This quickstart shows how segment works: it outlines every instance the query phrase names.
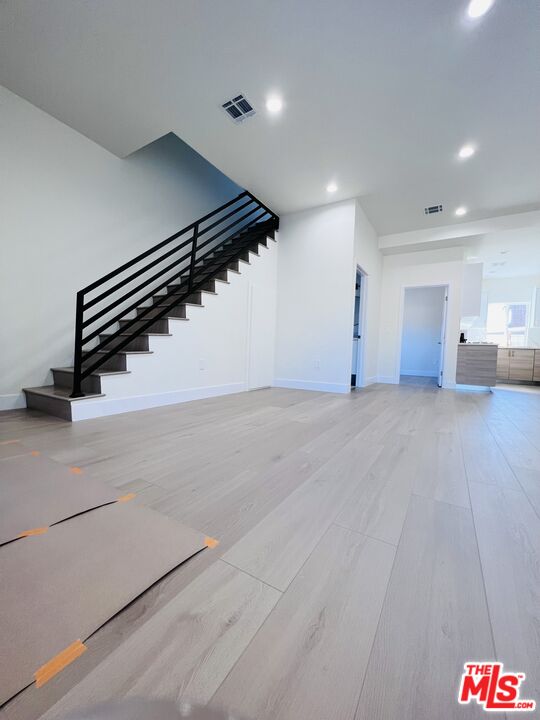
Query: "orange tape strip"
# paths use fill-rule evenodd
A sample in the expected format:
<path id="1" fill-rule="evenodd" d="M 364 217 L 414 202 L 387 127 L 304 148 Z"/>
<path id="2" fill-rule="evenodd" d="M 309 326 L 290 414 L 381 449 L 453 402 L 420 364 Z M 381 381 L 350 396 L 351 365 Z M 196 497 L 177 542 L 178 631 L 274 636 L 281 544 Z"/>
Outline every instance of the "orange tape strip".
<path id="1" fill-rule="evenodd" d="M 40 451 L 31 451 L 30 455 L 31 454 L 33 456 L 39 456 L 41 454 Z"/>
<path id="2" fill-rule="evenodd" d="M 127 494 L 119 497 L 116 502 L 127 502 L 131 500 L 136 497 L 136 493 L 129 493 Z"/>
<path id="3" fill-rule="evenodd" d="M 219 542 L 217 539 L 207 536 L 205 538 L 205 546 L 211 549 L 216 548 L 218 544 L 219 546 Z"/>
<path id="4" fill-rule="evenodd" d="M 82 474 L 83 472 L 83 471 L 80 467 L 74 466 L 73 466 L 69 468 L 71 473 L 76 474 Z"/>
<path id="5" fill-rule="evenodd" d="M 42 686 L 63 669 L 86 651 L 87 647 L 79 639 L 74 642 L 38 669 L 34 674 L 35 681 L 38 688 Z"/>
<path id="6" fill-rule="evenodd" d="M 48 527 L 41 527 L 30 529 L 19 534 L 17 537 L 21 538 L 24 537 L 32 536 L 41 535 L 47 532 L 49 528 Z"/>

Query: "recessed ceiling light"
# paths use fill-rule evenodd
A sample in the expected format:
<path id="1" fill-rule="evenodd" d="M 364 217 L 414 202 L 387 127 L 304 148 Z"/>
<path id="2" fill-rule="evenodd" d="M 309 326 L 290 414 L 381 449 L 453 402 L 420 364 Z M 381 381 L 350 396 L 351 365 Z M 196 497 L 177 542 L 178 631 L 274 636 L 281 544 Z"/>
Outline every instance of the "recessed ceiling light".
<path id="1" fill-rule="evenodd" d="M 460 148 L 458 155 L 462 159 L 466 159 L 470 157 L 475 154 L 475 149 L 472 145 L 468 144 L 467 144 Z"/>
<path id="2" fill-rule="evenodd" d="M 502 251 L 501 250 L 500 254 L 504 255 L 508 253 L 508 251 L 506 250 Z"/>
<path id="3" fill-rule="evenodd" d="M 489 11 L 493 4 L 495 0 L 471 0 L 469 3 L 467 13 L 470 18 L 474 19 L 478 18 L 482 16 Z"/>
<path id="4" fill-rule="evenodd" d="M 463 206 L 459 206 L 455 211 L 455 215 L 458 216 L 464 216 L 467 212 L 467 208 Z"/>
<path id="5" fill-rule="evenodd" d="M 338 188 L 337 184 L 334 182 L 330 182 L 326 187 L 327 192 L 332 193 L 336 192 Z"/>
<path id="6" fill-rule="evenodd" d="M 282 99 L 278 96 L 271 96 L 267 98 L 266 104 L 266 108 L 270 113 L 275 114 L 280 113 L 283 107 L 283 103 Z"/>

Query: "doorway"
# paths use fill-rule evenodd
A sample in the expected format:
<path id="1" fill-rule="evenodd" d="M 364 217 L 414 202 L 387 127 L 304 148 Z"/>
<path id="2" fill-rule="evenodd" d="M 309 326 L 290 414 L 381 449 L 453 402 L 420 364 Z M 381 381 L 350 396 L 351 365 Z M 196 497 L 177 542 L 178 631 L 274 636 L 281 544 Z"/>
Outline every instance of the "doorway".
<path id="1" fill-rule="evenodd" d="M 442 387 L 444 368 L 444 348 L 446 324 L 446 311 L 448 294 L 446 286 L 424 286 L 404 289 L 400 359 L 400 383 Z"/>
<path id="2" fill-rule="evenodd" d="M 351 367 L 351 387 L 361 387 L 363 383 L 363 335 L 365 304 L 365 296 L 367 276 L 358 266 L 356 272 L 354 305 L 353 328 L 352 362 Z"/>

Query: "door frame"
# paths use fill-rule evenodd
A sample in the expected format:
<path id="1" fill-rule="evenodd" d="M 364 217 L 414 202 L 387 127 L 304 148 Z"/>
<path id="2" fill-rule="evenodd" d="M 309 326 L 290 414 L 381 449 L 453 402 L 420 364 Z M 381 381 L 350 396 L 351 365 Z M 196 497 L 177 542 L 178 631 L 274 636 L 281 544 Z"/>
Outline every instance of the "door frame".
<path id="1" fill-rule="evenodd" d="M 357 360 L 356 367 L 351 367 L 351 373 L 356 375 L 355 387 L 365 387 L 364 366 L 365 342 L 365 334 L 367 314 L 367 296 L 368 298 L 367 288 L 369 280 L 369 276 L 361 266 L 357 264 L 355 270 L 355 276 L 354 280 L 355 284 L 354 296 L 356 297 L 356 280 L 357 274 L 361 274 L 360 301 L 360 305 L 359 324 L 361 333 L 358 340 L 357 353 Z M 353 329 L 354 327 L 354 310 L 353 312 Z"/>
<path id="2" fill-rule="evenodd" d="M 441 288 L 445 288 L 445 300 L 443 306 L 443 315 L 441 321 L 441 348 L 439 366 L 437 379 L 439 388 L 443 386 L 444 368 L 446 357 L 445 352 L 446 338 L 447 316 L 449 302 L 450 288 L 448 283 L 421 283 L 423 284 L 405 285 L 401 287 L 399 318 L 399 329 L 397 354 L 394 381 L 395 385 L 400 383 L 401 355 L 403 336 L 404 305 L 405 301 L 405 291 L 410 289 Z"/>

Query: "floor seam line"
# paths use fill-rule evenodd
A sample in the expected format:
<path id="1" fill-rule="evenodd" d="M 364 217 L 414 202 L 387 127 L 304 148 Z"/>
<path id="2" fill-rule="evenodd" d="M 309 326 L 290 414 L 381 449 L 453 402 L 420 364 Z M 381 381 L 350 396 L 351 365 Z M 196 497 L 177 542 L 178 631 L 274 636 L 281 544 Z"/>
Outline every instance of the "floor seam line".
<path id="1" fill-rule="evenodd" d="M 478 538 L 478 535 L 473 507 L 470 490 L 470 483 L 465 460 L 461 435 L 461 431 L 459 427 L 459 420 L 458 423 L 458 434 L 460 451 L 466 479 L 470 505 L 471 519 L 476 543 L 476 547 L 481 579 L 484 591 L 484 595 L 487 617 L 489 624 L 494 654 L 496 659 L 498 659 L 498 654 L 489 603 L 484 571 Z"/>
<path id="2" fill-rule="evenodd" d="M 514 477 L 520 488 L 536 515 L 540 520 L 540 513 L 532 502 L 515 471 L 513 466 L 502 447 L 493 433 L 487 422 L 478 408 L 477 409 L 481 419 L 495 444 L 500 451 L 508 465 Z M 510 418 L 510 421 L 521 435 L 529 442 L 529 440 L 515 424 Z M 507 489 L 500 486 L 496 486 L 502 489 Z M 461 441 L 461 435 L 460 437 L 460 443 Z M 532 446 L 536 449 L 534 445 Z M 476 401 L 475 406 L 476 408 Z"/>
<path id="3" fill-rule="evenodd" d="M 408 503 L 397 546 L 395 547 L 395 551 L 391 569 L 389 575 L 378 619 L 365 668 L 361 686 L 355 706 L 353 718 L 356 718 L 360 704 L 372 658 L 376 640 L 379 630 L 384 609 L 386 603 L 391 582 L 402 537 L 413 494 L 411 493 Z"/>
<path id="4" fill-rule="evenodd" d="M 267 582 L 247 571 L 241 568 L 227 560 L 225 560 L 223 556 L 216 559 L 222 562 L 244 574 L 272 589 L 280 593 L 280 595 L 283 595 L 285 591 L 281 590 Z"/>
<path id="5" fill-rule="evenodd" d="M 386 544 L 395 549 L 397 548 L 397 545 L 385 540 L 373 536 L 363 532 L 339 523 L 334 521 L 331 525 L 354 533 L 370 539 L 379 542 Z"/>

